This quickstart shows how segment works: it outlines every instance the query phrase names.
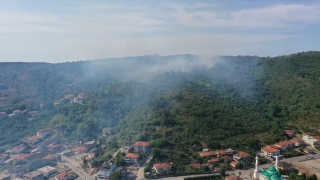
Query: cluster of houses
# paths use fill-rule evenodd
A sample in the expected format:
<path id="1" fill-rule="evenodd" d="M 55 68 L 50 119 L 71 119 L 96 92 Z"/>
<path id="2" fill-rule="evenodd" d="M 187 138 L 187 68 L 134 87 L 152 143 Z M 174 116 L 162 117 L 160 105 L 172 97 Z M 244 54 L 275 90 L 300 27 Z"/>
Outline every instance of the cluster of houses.
<path id="1" fill-rule="evenodd" d="M 35 116 L 39 114 L 41 112 L 37 111 L 33 110 L 34 111 L 25 110 L 21 111 L 23 110 L 12 110 L 14 111 L 10 114 L 5 113 L 7 112 L 0 112 L 0 119 L 2 119 L 8 117 L 10 118 L 16 115 L 24 114 L 28 114 L 29 116 L 28 120 L 33 120 Z"/>

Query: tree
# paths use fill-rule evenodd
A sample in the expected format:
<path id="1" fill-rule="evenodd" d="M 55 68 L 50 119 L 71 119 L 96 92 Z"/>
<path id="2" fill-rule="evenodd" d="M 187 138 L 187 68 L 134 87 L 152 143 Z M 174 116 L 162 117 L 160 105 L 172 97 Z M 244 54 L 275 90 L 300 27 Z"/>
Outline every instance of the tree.
<path id="1" fill-rule="evenodd" d="M 83 161 L 84 167 L 87 163 L 87 159 L 85 158 L 84 157 Z"/>
<path id="2" fill-rule="evenodd" d="M 57 155 L 57 158 L 58 162 L 61 162 L 61 158 L 62 160 L 61 155 Z"/>
<path id="3" fill-rule="evenodd" d="M 121 180 L 120 176 L 120 172 L 118 171 L 116 171 L 112 173 L 110 177 L 110 180 Z"/>
<path id="4" fill-rule="evenodd" d="M 310 176 L 309 175 L 308 180 L 318 180 L 317 176 L 314 174 Z"/>
<path id="5" fill-rule="evenodd" d="M 224 173 L 226 173 L 225 169 L 221 169 L 220 172 L 220 176 L 224 178 L 226 174 Z"/>

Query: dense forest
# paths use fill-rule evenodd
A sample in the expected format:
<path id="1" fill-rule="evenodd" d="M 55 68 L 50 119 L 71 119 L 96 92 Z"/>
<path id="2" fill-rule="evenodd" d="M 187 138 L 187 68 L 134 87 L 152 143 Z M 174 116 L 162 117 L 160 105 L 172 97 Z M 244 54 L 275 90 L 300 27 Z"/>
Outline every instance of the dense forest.
<path id="1" fill-rule="evenodd" d="M 30 111 L 35 110 L 41 112 L 35 116 L 24 113 L 7 118 L 0 119 L 0 146 L 8 148 L 19 143 L 19 139 L 32 135 L 40 128 L 51 127 L 61 132 L 70 139 L 83 140 L 88 140 L 100 135 L 102 128 L 107 127 L 114 127 L 119 144 L 125 141 L 149 140 L 154 148 L 154 153 L 158 155 L 155 161 L 175 160 L 175 158 L 186 160 L 180 164 L 185 164 L 192 160 L 196 162 L 203 161 L 197 158 L 196 152 L 200 150 L 192 145 L 203 142 L 210 148 L 216 149 L 229 147 L 253 152 L 263 144 L 273 143 L 284 138 L 284 129 L 289 128 L 293 129 L 297 132 L 306 131 L 316 132 L 320 125 L 320 52 L 305 52 L 290 55 L 274 57 L 240 56 L 222 56 L 209 59 L 193 55 L 161 56 L 150 56 L 119 58 L 100 60 L 70 62 L 54 64 L 44 63 L 0 63 L 0 111 L 10 114 L 17 109 Z M 85 93 L 85 97 L 81 103 L 72 103 L 63 96 L 71 94 L 76 96 L 80 93 Z"/>

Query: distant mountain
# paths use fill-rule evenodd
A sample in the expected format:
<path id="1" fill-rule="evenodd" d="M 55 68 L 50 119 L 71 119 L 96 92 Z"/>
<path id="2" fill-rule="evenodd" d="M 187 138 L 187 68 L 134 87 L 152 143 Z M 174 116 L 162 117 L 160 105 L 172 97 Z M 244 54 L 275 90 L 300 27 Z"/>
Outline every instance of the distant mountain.
<path id="1" fill-rule="evenodd" d="M 223 56 L 212 58 L 190 55 L 164 56 L 148 56 L 120 58 L 52 64 L 46 63 L 0 63 L 0 112 L 11 114 L 15 109 L 26 110 L 23 114 L 0 119 L 0 146 L 17 144 L 19 139 L 35 133 L 40 128 L 51 127 L 61 131 L 70 139 L 85 140 L 96 136 L 104 127 L 111 126 L 115 128 L 119 142 L 130 140 L 150 140 L 155 147 L 162 147 L 181 148 L 197 143 L 200 139 L 209 147 L 218 149 L 222 146 L 257 149 L 260 142 L 264 143 L 273 142 L 284 137 L 284 128 L 291 128 L 297 131 L 315 131 L 314 128 L 320 128 L 320 52 L 305 52 L 289 55 L 270 58 L 253 56 Z M 80 93 L 84 93 L 84 98 L 77 99 L 71 103 L 71 99 L 65 99 L 66 94 L 76 96 Z M 27 110 L 36 110 L 41 113 L 35 115 L 27 114 Z M 251 138 L 251 135 L 265 133 L 264 137 Z"/>

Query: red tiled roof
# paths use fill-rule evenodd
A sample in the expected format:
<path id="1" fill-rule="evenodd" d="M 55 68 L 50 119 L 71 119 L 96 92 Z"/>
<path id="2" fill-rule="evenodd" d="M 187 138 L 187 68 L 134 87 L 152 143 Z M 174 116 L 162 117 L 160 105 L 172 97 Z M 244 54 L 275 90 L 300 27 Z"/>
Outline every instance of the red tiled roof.
<path id="1" fill-rule="evenodd" d="M 60 146 L 59 144 L 51 144 L 45 147 L 48 149 L 54 149 Z"/>
<path id="2" fill-rule="evenodd" d="M 156 164 L 153 164 L 153 167 L 157 169 L 161 169 L 170 167 L 172 166 L 168 163 L 160 163 Z"/>
<path id="3" fill-rule="evenodd" d="M 227 154 L 226 151 L 222 150 L 218 150 L 217 149 L 216 154 L 221 155 L 226 155 Z"/>
<path id="4" fill-rule="evenodd" d="M 13 112 L 15 113 L 16 112 L 23 112 L 20 110 L 14 110 Z"/>
<path id="5" fill-rule="evenodd" d="M 240 151 L 240 152 L 234 155 L 235 156 L 239 157 L 240 158 L 246 158 L 251 156 L 247 153 L 242 151 Z"/>
<path id="6" fill-rule="evenodd" d="M 214 154 L 211 152 L 200 152 L 200 154 L 199 152 L 200 156 L 205 157 L 212 156 Z"/>
<path id="7" fill-rule="evenodd" d="M 209 163 L 218 162 L 219 160 L 219 158 L 212 158 L 212 159 L 207 161 L 207 163 Z"/>
<path id="8" fill-rule="evenodd" d="M 281 147 L 289 146 L 294 143 L 291 143 L 293 142 L 288 141 L 282 141 L 277 143 L 274 145 Z"/>
<path id="9" fill-rule="evenodd" d="M 87 147 L 81 146 L 71 149 L 75 152 L 86 151 L 87 149 Z"/>
<path id="10" fill-rule="evenodd" d="M 239 162 L 233 161 L 229 164 L 232 165 L 234 167 L 235 167 L 239 164 L 237 163 Z"/>
<path id="11" fill-rule="evenodd" d="M 23 160 L 31 156 L 31 154 L 21 154 L 19 155 L 14 157 L 13 160 Z"/>
<path id="12" fill-rule="evenodd" d="M 320 141 L 320 136 L 314 136 L 313 138 L 317 140 L 318 141 Z"/>
<path id="13" fill-rule="evenodd" d="M 150 146 L 150 142 L 147 142 L 139 141 L 135 143 L 134 146 L 142 146 L 147 147 L 145 146 Z"/>
<path id="14" fill-rule="evenodd" d="M 55 155 L 52 155 L 50 154 L 46 156 L 41 159 L 47 160 L 50 160 L 55 158 Z"/>
<path id="15" fill-rule="evenodd" d="M 189 165 L 196 168 L 201 167 L 201 164 L 191 164 Z"/>
<path id="16" fill-rule="evenodd" d="M 64 178 L 72 176 L 72 174 L 65 172 L 62 173 L 55 176 L 55 177 L 60 180 L 63 180 Z"/>
<path id="17" fill-rule="evenodd" d="M 139 154 L 129 153 L 124 157 L 127 158 L 131 158 L 135 159 L 139 158 Z"/>
<path id="18" fill-rule="evenodd" d="M 303 142 L 304 141 L 298 138 L 294 138 L 290 140 L 290 142 L 295 143 L 299 142 Z"/>
<path id="19" fill-rule="evenodd" d="M 269 152 L 277 152 L 281 150 L 268 146 L 264 147 L 262 147 L 263 150 Z"/>
<path id="20" fill-rule="evenodd" d="M 25 139 L 28 141 L 33 141 L 39 139 L 41 139 L 41 136 L 32 136 Z"/>
<path id="21" fill-rule="evenodd" d="M 11 149 L 13 150 L 21 150 L 25 148 L 25 146 L 21 145 L 17 146 L 16 146 Z"/>
<path id="22" fill-rule="evenodd" d="M 0 112 L 0 115 L 6 115 L 6 112 Z"/>

